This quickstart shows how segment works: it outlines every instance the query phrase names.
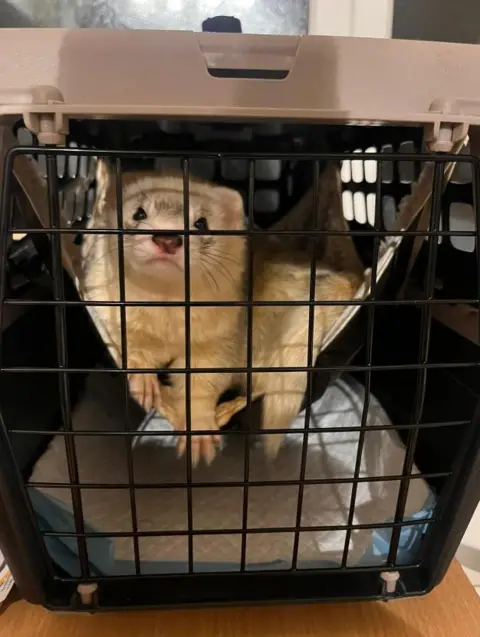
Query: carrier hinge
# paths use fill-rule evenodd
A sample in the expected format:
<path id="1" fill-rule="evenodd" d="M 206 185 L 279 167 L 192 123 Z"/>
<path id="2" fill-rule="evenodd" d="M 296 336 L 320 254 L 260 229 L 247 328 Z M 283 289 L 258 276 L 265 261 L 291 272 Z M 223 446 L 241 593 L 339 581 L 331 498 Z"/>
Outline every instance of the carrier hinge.
<path id="1" fill-rule="evenodd" d="M 60 146 L 65 145 L 65 141 L 69 131 L 69 123 L 68 118 L 64 113 L 58 112 L 49 112 L 47 108 L 45 112 L 24 112 L 23 117 L 26 128 L 37 137 L 39 143 L 43 145 L 55 145 Z M 32 103 L 35 105 L 46 105 L 63 104 L 64 100 L 60 91 L 54 87 L 50 86 L 39 86 L 32 89 Z"/>
<path id="2" fill-rule="evenodd" d="M 430 106 L 429 111 L 436 114 L 438 113 L 439 117 L 435 122 L 425 125 L 424 139 L 428 146 L 430 152 L 441 152 L 450 153 L 456 144 L 467 137 L 469 127 L 468 124 L 457 122 L 448 122 L 442 121 L 441 115 L 453 115 L 455 109 L 450 101 L 437 99 L 433 101 Z"/>

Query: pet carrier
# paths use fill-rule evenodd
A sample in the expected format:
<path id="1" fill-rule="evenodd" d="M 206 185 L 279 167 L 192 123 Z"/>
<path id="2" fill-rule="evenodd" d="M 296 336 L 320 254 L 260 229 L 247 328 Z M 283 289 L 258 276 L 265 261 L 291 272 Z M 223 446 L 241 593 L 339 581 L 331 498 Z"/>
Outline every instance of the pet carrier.
<path id="1" fill-rule="evenodd" d="M 477 417 L 479 354 L 478 204 L 480 191 L 477 128 L 480 121 L 480 96 L 472 79 L 480 63 L 477 46 L 344 38 L 83 30 L 4 30 L 0 39 L 1 169 L 1 306 L 0 546 L 23 596 L 54 609 L 101 610 L 110 608 L 233 602 L 380 599 L 425 594 L 443 578 L 478 501 L 480 430 Z M 231 307 L 238 319 L 228 345 L 242 351 L 237 365 L 196 364 L 199 312 L 208 309 L 205 331 L 216 328 Z M 154 334 L 168 350 L 177 333 L 186 353 L 141 365 L 129 358 L 131 329 L 142 335 L 151 328 L 137 316 L 182 316 Z M 161 286 L 177 281 L 172 300 L 151 291 L 134 299 L 130 280 L 158 276 L 155 264 L 136 269 L 135 245 L 147 251 L 155 244 L 173 264 Z M 208 373 L 224 380 L 210 427 L 197 427 L 204 416 L 193 390 Z M 284 427 L 288 392 L 261 385 L 266 377 L 276 388 L 294 378 L 297 408 Z M 199 448 L 209 461 L 215 417 L 223 443 L 211 464 L 194 462 Z M 304 340 L 291 350 L 284 326 L 287 317 Z M 230 220 L 235 211 L 237 227 L 215 227 L 212 210 Z M 266 456 L 263 443 L 275 436 L 281 444 L 276 458 Z M 114 272 L 113 296 L 98 296 L 108 272 Z M 197 298 L 194 281 L 203 278 L 212 297 Z M 299 263 L 307 263 L 308 284 L 302 288 Z M 272 298 L 259 293 L 259 280 L 273 287 Z M 236 290 L 236 298 L 218 299 L 219 289 Z M 261 348 L 276 355 L 257 365 Z M 209 345 L 211 357 L 223 343 L 220 337 Z M 241 246 L 240 252 L 218 250 L 218 245 Z M 273 407 L 276 421 L 261 429 Z M 268 270 L 280 249 L 279 270 Z M 167 395 L 180 402 L 170 411 Z M 137 347 L 150 360 L 149 345 Z M 132 391 L 139 376 L 142 393 Z M 332 281 L 330 296 L 321 287 Z"/>

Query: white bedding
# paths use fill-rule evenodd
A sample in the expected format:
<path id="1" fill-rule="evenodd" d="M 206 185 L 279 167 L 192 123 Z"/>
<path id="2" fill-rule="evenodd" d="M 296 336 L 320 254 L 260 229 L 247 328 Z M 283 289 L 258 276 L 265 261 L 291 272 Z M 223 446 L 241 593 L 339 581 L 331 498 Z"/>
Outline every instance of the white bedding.
<path id="1" fill-rule="evenodd" d="M 330 384 L 322 398 L 313 405 L 307 460 L 306 479 L 353 478 L 360 432 L 346 432 L 345 427 L 360 426 L 364 394 L 362 386 L 349 376 Z M 168 488 L 168 483 L 186 482 L 185 459 L 177 460 L 171 437 L 166 446 L 147 443 L 153 439 L 144 436 L 132 451 L 136 484 L 159 483 L 159 488 L 136 488 L 138 531 L 160 532 L 187 529 L 187 488 Z M 294 532 L 268 533 L 271 527 L 295 527 L 298 486 L 250 486 L 249 493 L 248 528 L 265 529 L 262 533 L 249 534 L 247 540 L 247 568 L 290 568 Z M 80 481 L 87 483 L 128 483 L 126 443 L 124 436 L 78 436 L 76 442 Z M 123 426 L 123 390 L 119 379 L 106 374 L 91 374 L 87 394 L 74 413 L 73 429 L 120 431 Z M 243 489 L 237 486 L 221 487 L 193 487 L 193 528 L 198 531 L 209 529 L 240 529 L 242 524 Z M 304 486 L 302 527 L 347 525 L 352 489 L 348 482 Z M 104 532 L 132 532 L 129 490 L 127 489 L 82 489 L 83 515 L 91 527 Z M 295 433 L 295 429 L 304 426 L 304 412 L 297 417 L 275 464 L 265 462 L 261 445 L 256 445 L 250 452 L 250 481 L 299 479 L 303 434 Z M 376 477 L 401 474 L 405 451 L 395 432 L 378 430 L 365 433 L 360 477 Z M 353 524 L 382 524 L 394 518 L 400 481 L 381 481 L 359 482 L 356 497 Z M 185 571 L 188 563 L 187 537 L 143 537 L 139 539 L 140 557 L 146 572 Z M 242 535 L 199 535 L 194 536 L 193 552 L 195 570 L 238 569 Z M 299 567 L 321 566 L 341 562 L 346 534 L 343 529 L 301 532 L 299 547 Z M 210 467 L 200 466 L 193 471 L 193 482 L 243 481 L 244 462 L 240 436 L 234 435 Z M 348 565 L 383 562 L 389 549 L 385 531 L 358 530 L 352 532 L 348 556 Z M 64 437 L 58 434 L 35 468 L 32 478 L 33 482 L 69 482 Z M 405 517 L 429 517 L 432 497 L 424 480 L 411 480 Z M 122 571 L 132 569 L 133 543 L 131 538 L 115 538 L 109 546 Z M 390 425 L 389 418 L 372 395 L 367 426 Z M 407 552 L 422 538 L 422 525 L 404 528 L 401 545 Z M 72 507 L 70 489 L 42 488 L 42 492 Z M 163 420 L 158 419 L 153 428 L 168 427 Z M 339 429 L 334 432 L 321 431 L 332 427 Z"/>

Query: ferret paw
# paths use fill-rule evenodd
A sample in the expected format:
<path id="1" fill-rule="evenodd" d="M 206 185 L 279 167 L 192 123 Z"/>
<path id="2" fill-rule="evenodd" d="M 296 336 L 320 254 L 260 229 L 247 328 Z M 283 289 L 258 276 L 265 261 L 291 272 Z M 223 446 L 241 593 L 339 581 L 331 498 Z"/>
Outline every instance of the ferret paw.
<path id="1" fill-rule="evenodd" d="M 216 423 L 219 428 L 225 426 L 235 414 L 244 409 L 247 405 L 247 398 L 243 396 L 238 396 L 232 400 L 219 404 L 216 409 Z M 262 394 L 257 392 L 252 394 L 252 402 L 258 399 Z"/>
<path id="2" fill-rule="evenodd" d="M 202 458 L 208 466 L 212 463 L 221 444 L 221 436 L 218 434 L 209 435 L 194 436 L 191 437 L 191 452 L 192 466 L 196 467 Z M 187 444 L 187 436 L 179 436 L 177 444 L 177 454 L 179 458 L 186 454 Z"/>
<path id="3" fill-rule="evenodd" d="M 160 398 L 160 389 L 158 380 L 155 374 L 145 373 L 141 374 L 133 373 L 128 375 L 129 388 L 130 392 L 137 402 L 148 412 L 157 404 Z"/>
<path id="4" fill-rule="evenodd" d="M 234 415 L 240 411 L 246 406 L 247 402 L 246 397 L 240 396 L 232 400 L 219 404 L 216 409 L 216 423 L 219 428 L 227 424 Z"/>

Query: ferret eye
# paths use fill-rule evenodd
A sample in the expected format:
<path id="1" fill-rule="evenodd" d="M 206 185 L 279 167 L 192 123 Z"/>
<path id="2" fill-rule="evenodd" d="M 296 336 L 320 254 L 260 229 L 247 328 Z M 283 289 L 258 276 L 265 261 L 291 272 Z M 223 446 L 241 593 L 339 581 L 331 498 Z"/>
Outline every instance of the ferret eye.
<path id="1" fill-rule="evenodd" d="M 194 226 L 197 229 L 203 232 L 207 232 L 209 230 L 208 223 L 205 217 L 201 217 L 195 221 Z"/>
<path id="2" fill-rule="evenodd" d="M 138 207 L 133 216 L 133 220 L 136 221 L 141 221 L 147 218 L 147 214 L 145 210 L 141 207 Z"/>

